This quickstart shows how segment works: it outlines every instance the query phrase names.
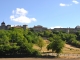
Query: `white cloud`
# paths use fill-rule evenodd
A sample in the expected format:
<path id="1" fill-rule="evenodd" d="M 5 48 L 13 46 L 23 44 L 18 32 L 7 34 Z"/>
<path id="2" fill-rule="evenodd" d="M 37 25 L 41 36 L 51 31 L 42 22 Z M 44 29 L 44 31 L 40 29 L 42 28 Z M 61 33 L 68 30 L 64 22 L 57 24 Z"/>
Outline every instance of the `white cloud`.
<path id="1" fill-rule="evenodd" d="M 51 29 L 58 28 L 64 28 L 60 26 L 53 26 L 55 27 L 50 27 Z"/>
<path id="2" fill-rule="evenodd" d="M 29 23 L 37 21 L 36 20 L 36 18 L 30 18 L 26 16 L 28 13 L 28 11 L 23 8 L 15 8 L 17 9 L 12 11 L 12 15 L 10 17 L 11 20 L 16 22 L 25 23 Z"/>
<path id="3" fill-rule="evenodd" d="M 71 6 L 73 4 L 69 4 L 61 3 L 58 5 L 63 6 Z M 80 3 L 76 0 L 72 0 L 72 1 L 74 4 L 78 4 Z"/>
<path id="4" fill-rule="evenodd" d="M 66 6 L 66 4 L 60 3 L 60 6 Z"/>
<path id="5" fill-rule="evenodd" d="M 76 0 L 71 1 L 76 4 L 78 4 L 80 3 Z"/>
<path id="6" fill-rule="evenodd" d="M 17 26 L 17 24 L 13 25 L 10 26 L 12 27 Z"/>
<path id="7" fill-rule="evenodd" d="M 69 6 L 73 4 L 68 4 L 60 3 L 60 6 Z"/>

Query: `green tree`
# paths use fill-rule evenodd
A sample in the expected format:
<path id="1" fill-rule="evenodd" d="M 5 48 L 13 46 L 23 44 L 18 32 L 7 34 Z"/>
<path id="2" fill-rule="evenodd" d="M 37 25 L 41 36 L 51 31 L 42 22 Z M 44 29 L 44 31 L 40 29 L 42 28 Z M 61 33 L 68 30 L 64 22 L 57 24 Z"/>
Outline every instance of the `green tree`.
<path id="1" fill-rule="evenodd" d="M 48 40 L 51 42 L 54 40 L 53 37 L 49 37 Z"/>
<path id="2" fill-rule="evenodd" d="M 42 49 L 39 50 L 42 50 L 43 45 L 44 47 L 44 42 L 42 37 L 39 36 L 37 45 Z"/>
<path id="3" fill-rule="evenodd" d="M 47 37 L 49 37 L 52 32 L 51 30 L 45 30 L 44 32 L 44 36 Z"/>
<path id="4" fill-rule="evenodd" d="M 56 52 L 57 53 L 57 57 L 59 57 L 60 52 L 61 53 L 64 46 L 65 42 L 59 39 L 60 40 L 56 40 L 49 44 L 47 47 L 48 51 L 50 49 L 52 49 L 52 52 Z"/>

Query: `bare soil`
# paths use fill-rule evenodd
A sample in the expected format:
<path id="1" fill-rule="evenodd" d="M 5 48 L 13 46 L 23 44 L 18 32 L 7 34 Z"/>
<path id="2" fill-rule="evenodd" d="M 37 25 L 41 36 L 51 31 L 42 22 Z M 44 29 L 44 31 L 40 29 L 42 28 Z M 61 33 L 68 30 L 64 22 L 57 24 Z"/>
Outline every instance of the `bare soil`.
<path id="1" fill-rule="evenodd" d="M 68 59 L 60 58 L 0 58 L 0 60 L 80 60 L 79 58 L 77 59 L 72 59 L 66 58 Z"/>

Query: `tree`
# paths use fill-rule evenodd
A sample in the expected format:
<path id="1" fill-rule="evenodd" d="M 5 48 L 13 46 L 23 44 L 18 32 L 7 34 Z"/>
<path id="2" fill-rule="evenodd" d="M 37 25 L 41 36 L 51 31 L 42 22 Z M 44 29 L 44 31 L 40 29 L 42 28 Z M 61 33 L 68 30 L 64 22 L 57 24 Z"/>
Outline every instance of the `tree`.
<path id="1" fill-rule="evenodd" d="M 47 30 L 44 31 L 44 36 L 47 37 L 49 37 L 52 32 L 53 31 Z"/>
<path id="2" fill-rule="evenodd" d="M 58 40 L 56 40 L 49 44 L 47 47 L 48 51 L 50 49 L 52 49 L 52 52 L 56 52 L 57 53 L 57 57 L 59 57 L 60 52 L 61 53 L 64 46 L 65 42 L 60 39 Z"/>
<path id="3" fill-rule="evenodd" d="M 51 42 L 54 40 L 52 39 L 54 38 L 50 37 L 47 39 Z"/>
<path id="4" fill-rule="evenodd" d="M 42 38 L 39 36 L 37 45 L 42 49 L 39 50 L 42 50 L 43 45 L 44 47 L 44 42 Z"/>

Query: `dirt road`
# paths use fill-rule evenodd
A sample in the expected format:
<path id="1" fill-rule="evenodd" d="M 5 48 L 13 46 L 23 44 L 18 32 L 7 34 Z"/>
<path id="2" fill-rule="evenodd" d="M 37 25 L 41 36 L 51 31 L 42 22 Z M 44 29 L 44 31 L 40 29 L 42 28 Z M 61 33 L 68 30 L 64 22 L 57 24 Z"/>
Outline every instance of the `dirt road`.
<path id="1" fill-rule="evenodd" d="M 80 59 L 70 59 L 58 58 L 0 58 L 0 60 L 80 60 Z"/>

